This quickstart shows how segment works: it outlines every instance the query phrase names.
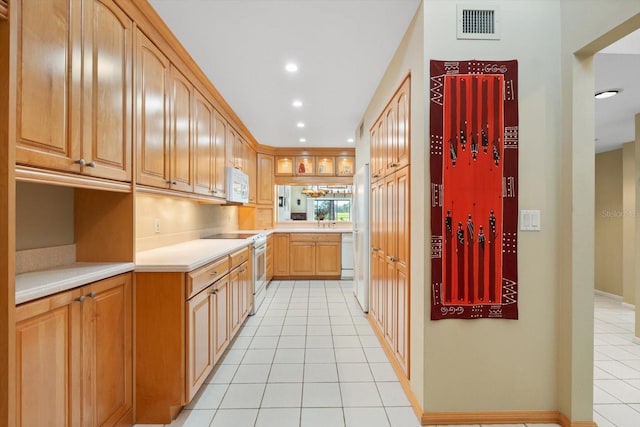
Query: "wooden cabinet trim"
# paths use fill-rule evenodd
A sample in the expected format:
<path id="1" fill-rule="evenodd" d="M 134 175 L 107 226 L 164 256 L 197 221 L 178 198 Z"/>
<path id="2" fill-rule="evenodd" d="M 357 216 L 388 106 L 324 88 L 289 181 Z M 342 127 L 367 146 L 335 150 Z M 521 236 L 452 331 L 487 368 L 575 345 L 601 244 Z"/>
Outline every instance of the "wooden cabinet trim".
<path id="1" fill-rule="evenodd" d="M 187 274 L 187 288 L 186 299 L 190 298 L 216 281 L 229 272 L 231 263 L 230 262 L 229 256 L 225 256 Z"/>

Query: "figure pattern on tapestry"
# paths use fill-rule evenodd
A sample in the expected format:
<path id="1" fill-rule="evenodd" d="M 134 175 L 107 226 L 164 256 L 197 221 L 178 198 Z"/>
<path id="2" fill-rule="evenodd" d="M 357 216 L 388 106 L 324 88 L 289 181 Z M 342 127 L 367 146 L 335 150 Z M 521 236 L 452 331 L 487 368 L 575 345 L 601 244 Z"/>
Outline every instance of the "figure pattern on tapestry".
<path id="1" fill-rule="evenodd" d="M 449 318 L 498 318 L 517 319 L 517 218 L 518 117 L 517 100 L 517 61 L 433 61 L 430 65 L 430 135 L 432 270 L 432 299 L 431 318 L 435 320 Z"/>

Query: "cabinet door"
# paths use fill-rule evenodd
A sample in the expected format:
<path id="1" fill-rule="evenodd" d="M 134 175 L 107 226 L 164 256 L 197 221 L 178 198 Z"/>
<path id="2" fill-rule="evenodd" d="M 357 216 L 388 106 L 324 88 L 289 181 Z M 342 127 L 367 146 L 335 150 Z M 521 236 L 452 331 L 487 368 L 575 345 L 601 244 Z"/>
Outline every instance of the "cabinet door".
<path id="1" fill-rule="evenodd" d="M 226 120 L 216 111 L 214 111 L 214 122 L 213 159 L 213 173 L 212 192 L 215 197 L 226 198 L 226 177 L 228 133 L 228 126 Z"/>
<path id="2" fill-rule="evenodd" d="M 54 169 L 80 172 L 80 165 L 73 162 L 80 159 L 80 101 L 81 63 L 80 53 L 81 39 L 81 2 L 66 0 L 51 0 L 47 1 L 16 1 L 11 4 L 18 8 L 17 34 L 17 107 L 16 111 L 17 127 L 16 163 Z"/>
<path id="3" fill-rule="evenodd" d="M 137 139 L 136 143 L 137 151 L 137 183 L 163 188 L 169 188 L 169 116 L 168 112 L 169 102 L 168 76 L 170 65 L 169 61 L 155 45 L 142 33 L 137 31 L 137 102 L 138 106 L 137 117 Z"/>
<path id="4" fill-rule="evenodd" d="M 227 126 L 228 131 L 227 136 L 227 162 L 228 166 L 238 169 L 242 169 L 242 163 L 241 159 L 242 151 L 242 144 L 239 136 L 235 130 L 231 126 Z"/>
<path id="5" fill-rule="evenodd" d="M 385 131 L 386 136 L 384 145 L 382 147 L 384 164 L 383 162 L 383 176 L 386 176 L 396 170 L 397 166 L 395 160 L 397 148 L 397 110 L 396 105 L 392 102 L 387 108 L 384 113 Z"/>
<path id="6" fill-rule="evenodd" d="M 409 168 L 405 167 L 394 174 L 395 186 L 395 194 L 394 201 L 396 213 L 395 240 L 396 240 L 394 260 L 395 271 L 393 280 L 396 287 L 396 342 L 395 349 L 396 357 L 408 378 L 409 376 L 409 317 L 410 295 L 409 279 L 410 243 L 410 185 Z"/>
<path id="7" fill-rule="evenodd" d="M 273 276 L 274 267 L 273 256 L 273 235 L 269 235 L 267 238 L 266 266 L 266 278 L 268 284 Z"/>
<path id="8" fill-rule="evenodd" d="M 214 340 L 214 360 L 218 361 L 228 346 L 230 339 L 230 327 L 228 319 L 230 307 L 230 286 L 229 275 L 227 275 L 214 284 L 215 315 Z"/>
<path id="9" fill-rule="evenodd" d="M 410 85 L 411 79 L 407 78 L 400 88 L 395 100 L 397 115 L 397 137 L 396 146 L 394 152 L 394 161 L 399 169 L 410 163 Z"/>
<path id="10" fill-rule="evenodd" d="M 16 317 L 16 426 L 75 426 L 81 424 L 81 390 L 79 386 L 81 377 L 81 325 L 82 319 L 81 304 L 74 299 L 80 297 L 80 291 L 74 290 L 18 306 L 15 313 Z"/>
<path id="11" fill-rule="evenodd" d="M 289 240 L 289 234 L 274 234 L 274 276 L 289 276 L 289 251 L 290 247 Z"/>
<path id="12" fill-rule="evenodd" d="M 250 310 L 253 303 L 253 286 L 250 267 L 249 262 L 244 262 L 240 269 L 241 298 L 241 302 L 240 307 L 241 307 L 240 316 L 240 326 L 244 320 L 248 315 Z"/>
<path id="13" fill-rule="evenodd" d="M 131 181 L 132 113 L 132 96 L 133 88 L 132 73 L 133 59 L 132 55 L 133 25 L 131 19 L 111 0 L 86 0 L 84 4 L 83 61 L 84 78 L 83 99 L 83 136 L 82 157 L 87 165 L 82 168 L 83 173 L 105 178 L 123 181 Z"/>
<path id="14" fill-rule="evenodd" d="M 214 366 L 214 343 L 215 309 L 214 284 L 207 288 L 189 300 L 187 302 L 187 350 L 186 354 L 187 360 L 186 369 L 187 367 L 187 402 L 190 402 Z"/>
<path id="15" fill-rule="evenodd" d="M 313 242 L 296 241 L 294 242 L 290 242 L 289 252 L 290 262 L 290 276 L 310 276 L 315 275 L 316 267 L 316 255 L 315 257 L 316 244 Z"/>
<path id="16" fill-rule="evenodd" d="M 229 312 L 230 338 L 234 336 L 240 325 L 242 298 L 241 296 L 242 292 L 242 287 L 240 275 L 241 267 L 238 267 L 229 273 L 229 283 L 230 305 Z"/>
<path id="17" fill-rule="evenodd" d="M 257 203 L 262 204 L 273 205 L 274 199 L 274 157 L 270 155 L 260 154 L 257 155 L 258 186 Z"/>
<path id="18" fill-rule="evenodd" d="M 214 176 L 213 169 L 214 164 L 213 153 L 213 134 L 212 130 L 213 108 L 205 98 L 197 91 L 195 92 L 194 113 L 194 159 L 193 163 L 194 169 L 194 192 L 199 194 L 208 195 L 213 195 L 213 190 L 212 180 Z"/>
<path id="19" fill-rule="evenodd" d="M 83 344 L 84 374 L 83 372 L 85 406 L 83 425 L 90 426 L 101 425 L 113 425 L 133 409 L 132 395 L 132 297 L 131 274 L 125 274 L 97 282 L 84 288 L 86 297 L 83 303 Z"/>
<path id="20" fill-rule="evenodd" d="M 257 195 L 257 153 L 248 143 L 244 142 L 245 152 L 246 154 L 244 168 L 246 174 L 247 172 L 249 179 L 249 203 L 256 203 Z"/>
<path id="21" fill-rule="evenodd" d="M 192 127 L 191 123 L 192 111 L 193 85 L 174 67 L 171 67 L 171 130 L 170 155 L 171 167 L 170 171 L 171 189 L 189 192 L 193 192 L 192 162 Z"/>
<path id="22" fill-rule="evenodd" d="M 316 266 L 315 274 L 319 276 L 341 276 L 341 242 L 324 242 L 321 237 L 316 243 L 316 250 L 315 248 L 316 260 L 315 262 Z"/>
<path id="23" fill-rule="evenodd" d="M 355 158 L 352 156 L 348 156 L 344 157 L 338 157 L 336 160 L 337 165 L 336 166 L 336 176 L 353 176 L 354 172 L 354 168 Z"/>

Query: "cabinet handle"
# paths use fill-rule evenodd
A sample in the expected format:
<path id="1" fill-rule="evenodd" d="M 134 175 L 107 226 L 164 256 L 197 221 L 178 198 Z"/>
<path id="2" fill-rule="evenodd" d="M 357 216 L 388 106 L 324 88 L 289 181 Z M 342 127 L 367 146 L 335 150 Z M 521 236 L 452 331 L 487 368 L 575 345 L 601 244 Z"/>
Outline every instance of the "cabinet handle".
<path id="1" fill-rule="evenodd" d="M 389 256 L 388 259 L 389 261 L 394 262 L 400 261 L 398 260 L 400 259 L 390 256 Z"/>
<path id="2" fill-rule="evenodd" d="M 217 194 L 217 190 L 211 190 L 211 192 L 213 195 Z"/>
<path id="3" fill-rule="evenodd" d="M 96 293 L 92 291 L 93 292 L 90 292 L 89 294 L 85 295 L 90 298 L 94 298 L 96 295 Z"/>
<path id="4" fill-rule="evenodd" d="M 167 179 L 166 183 L 172 185 L 176 185 L 177 183 L 176 181 L 168 180 Z"/>
<path id="5" fill-rule="evenodd" d="M 376 247 L 373 247 L 372 250 L 372 252 L 378 252 L 380 249 Z"/>
<path id="6" fill-rule="evenodd" d="M 211 291 L 210 294 L 212 295 L 216 295 L 218 291 L 219 290 L 215 289 Z"/>
<path id="7" fill-rule="evenodd" d="M 214 276 L 218 274 L 218 272 L 216 271 L 214 271 L 209 274 L 212 276 Z"/>
<path id="8" fill-rule="evenodd" d="M 73 162 L 76 164 L 79 164 L 81 166 L 85 166 L 86 164 L 86 163 L 85 159 L 82 158 Z"/>
<path id="9" fill-rule="evenodd" d="M 84 301 L 86 297 L 83 295 L 79 297 L 74 300 L 77 301 L 81 303 L 84 302 Z"/>
<path id="10" fill-rule="evenodd" d="M 389 164 L 389 167 L 395 167 L 399 166 L 399 164 L 394 162 L 393 162 Z"/>
<path id="11" fill-rule="evenodd" d="M 92 161 L 86 164 L 87 167 L 95 168 L 96 166 L 96 165 L 95 161 Z"/>

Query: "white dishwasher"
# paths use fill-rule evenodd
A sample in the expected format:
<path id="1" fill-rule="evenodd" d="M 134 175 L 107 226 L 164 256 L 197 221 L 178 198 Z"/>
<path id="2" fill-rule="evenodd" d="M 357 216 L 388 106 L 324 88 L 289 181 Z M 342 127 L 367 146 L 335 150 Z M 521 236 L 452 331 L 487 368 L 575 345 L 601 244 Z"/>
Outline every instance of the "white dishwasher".
<path id="1" fill-rule="evenodd" d="M 350 232 L 346 233 L 342 233 L 342 239 L 341 262 L 342 265 L 341 276 L 342 279 L 353 279 L 354 273 L 354 253 L 353 234 Z"/>

